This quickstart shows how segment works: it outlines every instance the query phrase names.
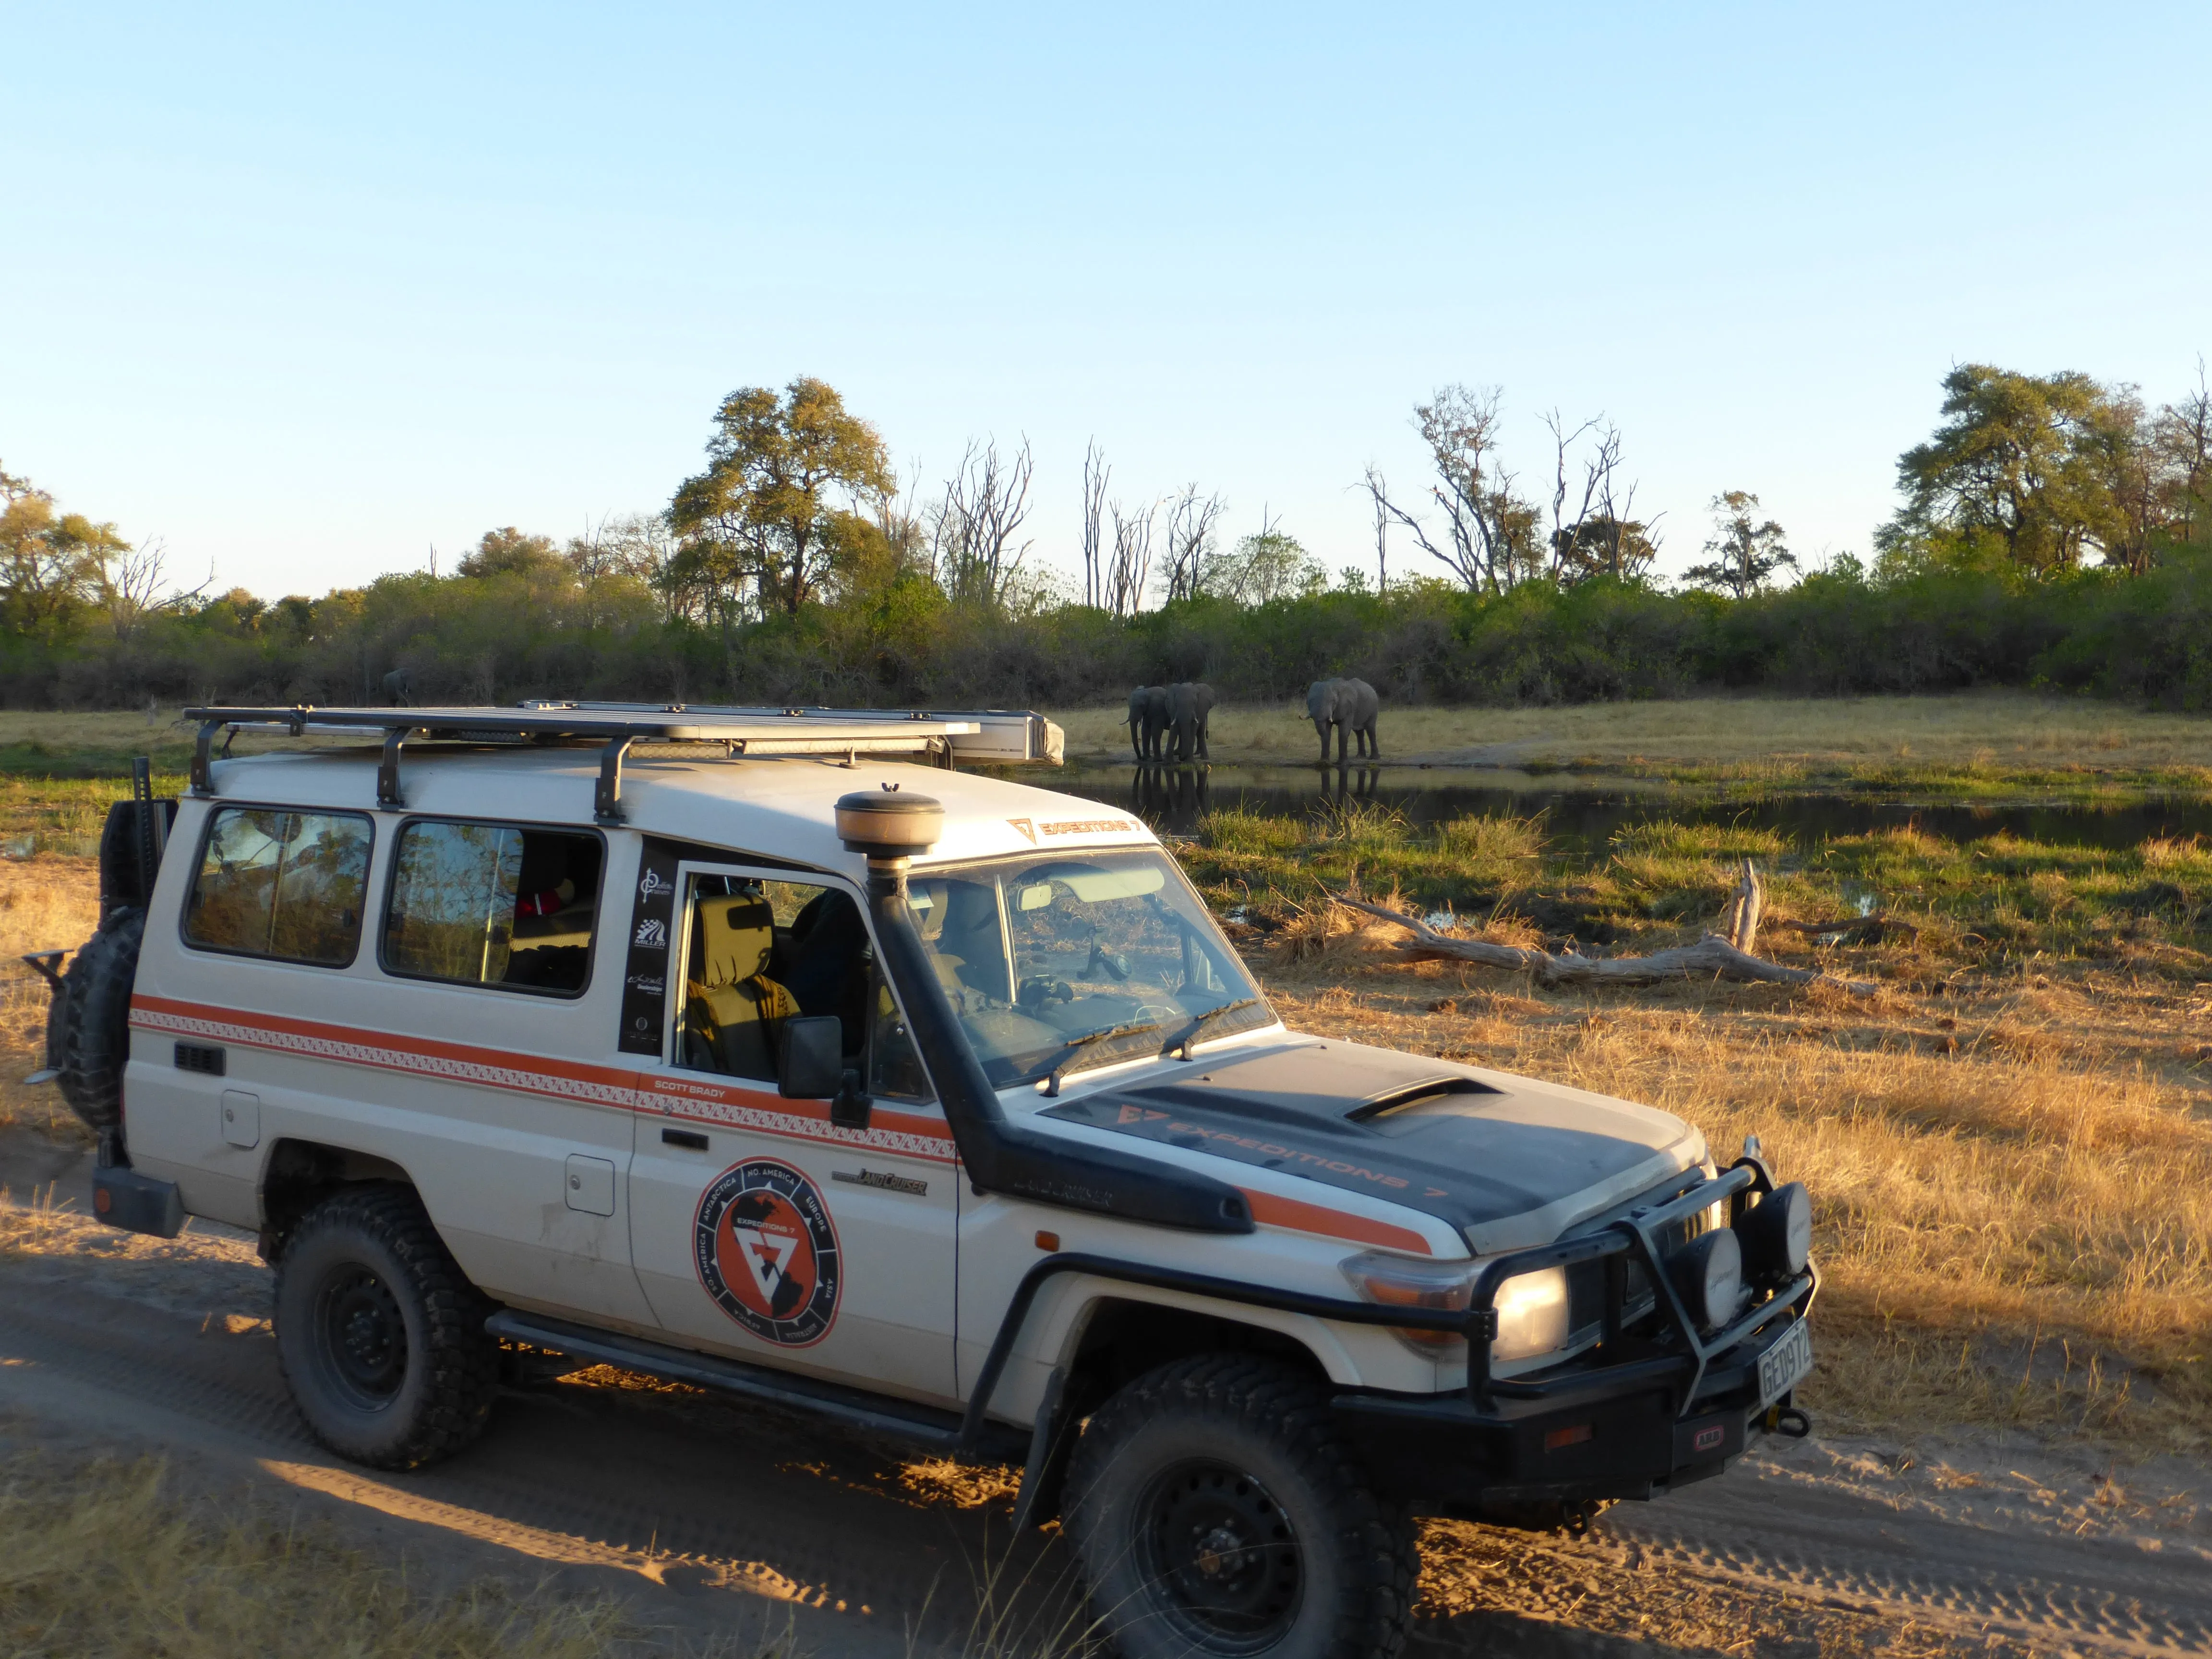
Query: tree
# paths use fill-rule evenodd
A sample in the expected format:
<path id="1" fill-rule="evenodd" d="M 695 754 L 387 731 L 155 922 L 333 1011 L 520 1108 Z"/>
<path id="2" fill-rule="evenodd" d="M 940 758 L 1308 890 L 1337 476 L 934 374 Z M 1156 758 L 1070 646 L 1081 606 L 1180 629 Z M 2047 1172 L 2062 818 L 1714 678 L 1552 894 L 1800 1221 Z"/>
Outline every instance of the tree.
<path id="1" fill-rule="evenodd" d="M 1229 551 L 1215 556 L 1204 576 L 1204 591 L 1248 606 L 1318 592 L 1327 585 L 1325 573 L 1298 541 L 1263 517 L 1263 529 L 1240 539 Z"/>
<path id="2" fill-rule="evenodd" d="M 930 545 L 938 579 L 951 600 L 993 615 L 1004 614 L 1020 564 L 1032 543 L 1017 538 L 1030 511 L 1028 498 L 1034 466 L 1026 439 L 1012 459 L 1002 460 L 993 441 L 969 444 L 953 476 L 946 481 L 943 497 L 929 512 Z"/>
<path id="3" fill-rule="evenodd" d="M 93 606 L 106 600 L 111 562 L 133 552 L 112 523 L 97 523 L 79 514 L 57 514 L 50 494 L 0 469 L 0 626 L 20 635 L 58 641 L 75 632 Z"/>
<path id="4" fill-rule="evenodd" d="M 1548 574 L 1565 586 L 1602 575 L 1626 580 L 1642 576 L 1656 559 L 1658 550 L 1649 524 L 1630 518 L 1636 485 L 1620 483 L 1624 441 L 1619 428 L 1600 416 L 1589 418 L 1569 432 L 1556 409 L 1545 420 L 1555 443 L 1555 484 L 1552 504 Z M 1581 459 L 1582 483 L 1574 512 L 1568 514 L 1570 455 L 1577 441 L 1594 434 L 1594 441 Z"/>
<path id="5" fill-rule="evenodd" d="M 1386 495 L 1380 475 L 1371 471 L 1366 482 L 1377 511 L 1408 528 L 1424 550 L 1445 565 L 1468 591 L 1498 593 L 1544 568 L 1538 545 L 1538 509 L 1515 494 L 1513 477 L 1500 466 L 1497 455 L 1502 392 L 1494 387 L 1476 391 L 1455 385 L 1441 388 L 1429 404 L 1417 406 L 1414 417 L 1437 475 L 1430 495 L 1444 513 L 1446 544 L 1440 548 L 1420 520 Z"/>
<path id="6" fill-rule="evenodd" d="M 1107 507 L 1112 527 L 1112 547 L 1103 577 L 1100 603 L 1115 617 L 1133 617 L 1141 608 L 1153 556 L 1153 543 L 1159 503 L 1146 503 L 1139 512 L 1115 501 Z"/>
<path id="7" fill-rule="evenodd" d="M 513 526 L 484 532 L 476 549 L 463 556 L 456 573 L 462 577 L 484 578 L 505 574 L 535 575 L 558 574 L 566 577 L 574 567 L 557 552 L 551 538 L 543 535 L 526 535 Z"/>
<path id="8" fill-rule="evenodd" d="M 781 397 L 769 388 L 748 387 L 732 392 L 718 409 L 708 470 L 679 485 L 668 512 L 670 525 L 696 557 L 692 575 L 726 590 L 726 610 L 744 604 L 742 586 L 750 583 L 761 610 L 796 614 L 832 575 L 839 553 L 849 551 L 854 539 L 832 523 L 840 510 L 851 513 L 896 490 L 883 441 L 873 426 L 847 411 L 839 393 L 822 380 L 804 377 L 793 380 Z M 842 508 L 831 499 L 835 491 L 847 497 Z"/>
<path id="9" fill-rule="evenodd" d="M 1961 562 L 1996 556 L 2031 576 L 2049 576 L 2077 568 L 2089 552 L 2125 548 L 2129 530 L 2115 496 L 2116 469 L 2135 446 L 2141 405 L 2078 372 L 2038 377 L 1975 363 L 1954 368 L 1943 380 L 1942 422 L 1929 441 L 1905 452 L 1899 461 L 1899 481 L 1906 504 L 1875 538 L 1887 562 Z"/>
<path id="10" fill-rule="evenodd" d="M 137 636 L 148 621 L 161 613 L 188 609 L 213 580 L 212 567 L 207 580 L 188 592 L 171 589 L 166 576 L 166 552 L 159 538 L 152 538 L 132 549 L 118 542 L 113 550 L 97 560 L 93 575 L 97 602 L 106 615 L 111 631 L 118 641 L 127 643 Z"/>
<path id="11" fill-rule="evenodd" d="M 1086 446 L 1082 479 L 1083 513 L 1080 546 L 1084 571 L 1084 602 L 1085 606 L 1103 607 L 1106 602 L 1107 576 L 1103 537 L 1107 489 L 1111 470 L 1094 439 Z"/>
<path id="12" fill-rule="evenodd" d="M 2193 392 L 2161 410 L 2154 425 L 2152 441 L 2160 459 L 2159 480 L 2155 491 L 2161 516 L 2160 538 L 2168 547 L 2198 547 L 2212 540 L 2212 384 L 2208 384 L 2204 360 L 2198 358 L 2198 386 Z"/>
<path id="13" fill-rule="evenodd" d="M 1214 530 L 1226 506 L 1218 494 L 1200 498 L 1197 483 L 1192 483 L 1170 501 L 1166 530 L 1166 598 L 1169 602 L 1197 598 L 1202 590 L 1204 569 L 1214 549 Z"/>
<path id="14" fill-rule="evenodd" d="M 1713 562 L 1690 568 L 1685 574 L 1688 584 L 1728 592 L 1739 600 L 1765 588 L 1774 573 L 1785 567 L 1795 570 L 1798 562 L 1786 547 L 1784 528 L 1773 520 L 1753 523 L 1760 503 L 1758 495 L 1736 489 L 1715 497 L 1710 504 L 1717 532 L 1705 545 Z"/>

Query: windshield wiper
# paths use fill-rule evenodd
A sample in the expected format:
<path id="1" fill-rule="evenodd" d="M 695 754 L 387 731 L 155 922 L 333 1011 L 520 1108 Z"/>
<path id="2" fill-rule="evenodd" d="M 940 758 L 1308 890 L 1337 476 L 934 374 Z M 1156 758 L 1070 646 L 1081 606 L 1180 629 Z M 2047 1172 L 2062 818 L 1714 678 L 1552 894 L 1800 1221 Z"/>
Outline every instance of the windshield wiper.
<path id="1" fill-rule="evenodd" d="M 1207 1024 L 1218 1018 L 1260 1005 L 1261 998 L 1253 996 L 1222 1004 L 1199 1015 L 1174 1039 L 1160 1051 L 1164 1054 L 1180 1050 L 1180 1058 L 1187 1061 L 1190 1057 L 1190 1047 Z"/>
<path id="2" fill-rule="evenodd" d="M 1160 1022 L 1146 1022 L 1107 1028 L 1069 1041 L 1065 1046 L 1068 1052 L 1058 1061 L 1049 1074 L 1045 1094 L 1048 1098 L 1058 1096 L 1062 1080 L 1071 1071 L 1087 1068 L 1076 1062 L 1099 1058 L 1094 1054 L 1085 1054 L 1083 1050 L 1111 1038 L 1139 1034 L 1162 1029 Z"/>

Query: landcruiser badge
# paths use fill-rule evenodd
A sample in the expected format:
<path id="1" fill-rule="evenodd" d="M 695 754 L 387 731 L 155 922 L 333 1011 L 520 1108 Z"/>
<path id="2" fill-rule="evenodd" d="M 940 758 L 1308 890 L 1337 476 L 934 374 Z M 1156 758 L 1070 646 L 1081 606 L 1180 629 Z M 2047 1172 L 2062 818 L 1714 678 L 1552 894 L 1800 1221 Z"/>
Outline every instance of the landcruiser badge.
<path id="1" fill-rule="evenodd" d="M 833 1323 L 840 1284 L 840 1255 L 836 1233 L 820 1194 L 803 1174 L 780 1161 L 761 1158 L 731 1168 L 708 1187 L 697 1212 L 695 1237 L 696 1263 L 704 1288 L 724 1312 L 758 1337 L 782 1346 L 805 1347 L 824 1337 Z"/>

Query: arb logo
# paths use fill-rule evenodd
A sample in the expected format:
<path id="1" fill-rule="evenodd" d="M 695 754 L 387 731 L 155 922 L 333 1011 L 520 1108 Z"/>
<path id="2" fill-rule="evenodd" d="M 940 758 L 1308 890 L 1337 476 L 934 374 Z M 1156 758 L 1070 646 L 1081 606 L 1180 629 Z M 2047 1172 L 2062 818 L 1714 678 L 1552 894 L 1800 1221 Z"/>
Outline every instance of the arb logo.
<path id="1" fill-rule="evenodd" d="M 826 1336 L 834 1321 L 840 1285 L 841 1261 L 836 1236 L 820 1193 L 801 1172 L 779 1161 L 762 1158 L 734 1166 L 709 1184 L 701 1201 L 695 1230 L 695 1258 L 703 1287 L 725 1313 L 761 1339 L 787 1346 L 807 1346 Z"/>

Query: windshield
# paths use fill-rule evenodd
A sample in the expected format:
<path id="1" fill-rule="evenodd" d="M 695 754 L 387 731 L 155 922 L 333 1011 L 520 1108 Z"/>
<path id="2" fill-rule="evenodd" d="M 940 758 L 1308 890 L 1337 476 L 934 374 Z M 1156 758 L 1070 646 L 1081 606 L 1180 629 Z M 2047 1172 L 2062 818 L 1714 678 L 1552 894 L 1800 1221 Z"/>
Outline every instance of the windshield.
<path id="1" fill-rule="evenodd" d="M 1180 872 L 1156 848 L 1035 856 L 915 874 L 908 892 L 921 935 L 990 1081 L 1002 1088 L 1050 1075 L 1159 1053 L 1186 1041 L 1201 1041 L 1270 1024 L 1276 1017 Z"/>

